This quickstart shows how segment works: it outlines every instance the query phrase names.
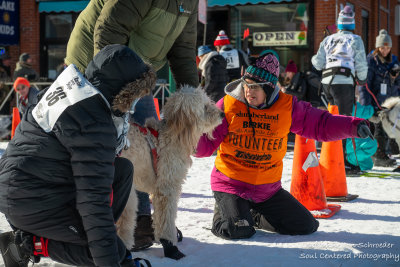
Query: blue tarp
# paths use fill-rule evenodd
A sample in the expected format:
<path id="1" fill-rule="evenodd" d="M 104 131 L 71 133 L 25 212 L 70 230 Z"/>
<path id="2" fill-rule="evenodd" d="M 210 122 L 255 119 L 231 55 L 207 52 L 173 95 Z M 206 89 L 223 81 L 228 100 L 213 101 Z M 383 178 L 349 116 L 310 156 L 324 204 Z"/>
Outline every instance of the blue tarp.
<path id="1" fill-rule="evenodd" d="M 219 6 L 227 6 L 225 5 L 233 6 L 237 5 L 254 4 L 260 4 L 273 3 L 288 2 L 292 2 L 292 0 L 266 0 L 262 1 L 258 0 L 208 0 L 208 7 Z"/>
<path id="2" fill-rule="evenodd" d="M 60 12 L 79 12 L 86 8 L 86 7 L 90 1 L 88 0 L 83 0 L 81 1 L 58 1 L 40 2 L 39 5 L 39 12 L 44 12 L 48 13 L 53 12 L 59 13 Z"/>

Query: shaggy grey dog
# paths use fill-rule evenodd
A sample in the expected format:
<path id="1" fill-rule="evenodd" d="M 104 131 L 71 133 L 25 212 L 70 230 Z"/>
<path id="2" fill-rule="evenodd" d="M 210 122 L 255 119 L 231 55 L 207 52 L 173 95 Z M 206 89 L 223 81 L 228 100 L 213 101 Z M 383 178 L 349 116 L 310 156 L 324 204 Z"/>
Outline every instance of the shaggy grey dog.
<path id="1" fill-rule="evenodd" d="M 395 139 L 399 147 L 400 147 L 400 97 L 393 97 L 389 98 L 382 104 L 383 110 L 379 111 L 379 119 L 381 120 L 383 128 L 386 133 L 390 138 Z"/>
<path id="2" fill-rule="evenodd" d="M 130 199 L 124 211 L 117 224 L 119 235 L 128 247 L 132 247 L 136 218 L 137 203 L 135 189 L 150 193 L 154 209 L 153 218 L 153 225 L 155 232 L 155 239 L 163 244 L 165 256 L 176 259 L 185 256 L 177 248 L 177 230 L 175 223 L 177 212 L 177 208 L 182 186 L 192 162 L 190 155 L 194 152 L 200 137 L 205 133 L 212 137 L 212 130 L 222 122 L 223 114 L 208 97 L 202 89 L 184 86 L 181 90 L 171 95 L 163 108 L 163 120 L 157 121 L 153 118 L 146 120 L 146 129 L 155 129 L 158 133 L 158 139 L 149 132 L 145 135 L 137 125 L 131 125 L 128 135 L 130 145 L 129 149 L 123 152 L 123 156 L 131 160 L 134 166 L 134 185 L 132 189 Z M 157 156 L 156 171 L 153 167 L 153 158 L 148 139 L 156 146 Z"/>

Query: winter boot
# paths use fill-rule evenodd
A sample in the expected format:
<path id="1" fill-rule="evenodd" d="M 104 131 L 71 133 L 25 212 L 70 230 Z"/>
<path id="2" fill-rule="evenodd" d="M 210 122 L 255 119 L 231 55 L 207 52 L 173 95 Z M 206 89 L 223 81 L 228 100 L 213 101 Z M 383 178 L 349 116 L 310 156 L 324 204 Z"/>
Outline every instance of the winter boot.
<path id="1" fill-rule="evenodd" d="M 388 156 L 385 152 L 385 147 L 387 139 L 383 136 L 376 136 L 375 139 L 377 140 L 378 144 L 378 148 L 376 152 L 372 158 L 374 163 L 374 166 L 385 167 L 394 167 L 396 164 L 396 160 L 389 158 Z"/>
<path id="2" fill-rule="evenodd" d="M 391 155 L 395 155 L 400 154 L 399 147 L 395 139 L 390 139 L 389 143 L 390 151 Z"/>
<path id="3" fill-rule="evenodd" d="M 134 237 L 135 243 L 131 250 L 132 251 L 136 252 L 137 251 L 143 250 L 152 246 L 154 241 L 154 230 L 152 226 L 152 220 L 151 215 L 142 215 L 137 218 L 137 225 L 135 230 Z"/>
<path id="4" fill-rule="evenodd" d="M 40 262 L 40 257 L 34 256 L 33 253 L 33 236 L 23 231 L 18 230 L 15 232 L 7 232 L 0 235 L 0 248 L 4 263 L 6 267 L 27 267 L 30 260 L 35 263 Z"/>
<path id="5" fill-rule="evenodd" d="M 257 228 L 273 232 L 276 232 L 276 229 L 266 220 L 264 216 L 263 216 L 258 212 L 254 211 L 256 210 L 251 209 L 250 212 L 252 216 L 254 222 L 254 226 Z"/>
<path id="6" fill-rule="evenodd" d="M 131 252 L 127 250 L 125 259 L 120 263 L 121 267 L 152 267 L 149 260 L 141 258 L 134 258 L 133 260 Z"/>
<path id="7" fill-rule="evenodd" d="M 374 166 L 385 167 L 394 167 L 396 164 L 396 160 L 394 159 L 389 158 L 388 155 L 386 155 L 378 146 L 378 149 L 374 156 L 372 157 L 374 164 Z"/>
<path id="8" fill-rule="evenodd" d="M 346 176 L 358 176 L 362 174 L 364 172 L 362 171 L 361 171 L 360 167 L 352 164 L 347 161 L 347 158 L 344 163 L 345 167 L 345 170 Z"/>

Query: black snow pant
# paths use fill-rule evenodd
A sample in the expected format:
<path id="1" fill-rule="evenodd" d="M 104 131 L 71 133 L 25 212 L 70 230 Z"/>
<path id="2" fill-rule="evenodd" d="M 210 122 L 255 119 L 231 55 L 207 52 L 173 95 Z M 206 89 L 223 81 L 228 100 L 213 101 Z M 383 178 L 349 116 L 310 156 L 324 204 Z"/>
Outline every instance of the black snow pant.
<path id="1" fill-rule="evenodd" d="M 217 236 L 226 239 L 237 239 L 248 238 L 255 234 L 255 228 L 253 227 L 289 235 L 304 235 L 313 233 L 318 229 L 319 223 L 305 207 L 293 197 L 290 193 L 283 189 L 281 189 L 269 199 L 260 203 L 256 203 L 242 198 L 236 195 L 227 193 L 214 191 L 214 197 L 216 201 L 215 205 L 212 229 L 212 233 Z"/>
<path id="2" fill-rule="evenodd" d="M 25 232 L 28 232 L 40 237 L 44 237 L 48 239 L 48 253 L 50 258 L 55 261 L 65 264 L 79 266 L 93 266 L 95 265 L 89 250 L 88 241 L 85 235 L 81 217 L 75 208 L 73 206 L 60 210 L 59 215 L 65 217 L 65 221 L 70 221 L 71 225 L 70 227 L 71 231 L 62 231 L 56 226 L 43 229 L 42 225 L 35 224 L 31 219 L 30 223 L 22 221 L 11 216 L 6 216 L 13 229 L 17 228 Z M 115 221 L 117 221 L 124 209 L 129 197 L 133 180 L 133 164 L 127 159 L 118 157 L 114 160 L 115 172 L 113 186 L 113 198 L 112 209 Z M 121 239 L 117 237 L 118 252 L 122 262 L 127 257 L 129 252 Z M 44 220 L 41 214 L 38 214 L 37 221 L 40 222 Z M 61 217 L 56 219 L 63 221 Z M 51 223 L 51 218 L 47 218 Z"/>
<path id="3" fill-rule="evenodd" d="M 352 116 L 352 112 L 355 101 L 355 88 L 353 84 L 332 84 L 328 87 L 329 86 L 323 83 L 323 90 L 327 98 L 328 102 L 332 105 L 337 105 L 340 115 Z M 343 139 L 342 142 L 344 160 L 346 160 L 346 139 Z"/>

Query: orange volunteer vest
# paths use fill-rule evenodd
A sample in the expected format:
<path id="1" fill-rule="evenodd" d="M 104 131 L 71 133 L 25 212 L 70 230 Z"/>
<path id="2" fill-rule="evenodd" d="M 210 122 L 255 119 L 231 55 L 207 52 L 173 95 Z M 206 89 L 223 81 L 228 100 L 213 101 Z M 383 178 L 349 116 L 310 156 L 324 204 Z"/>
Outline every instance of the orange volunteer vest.
<path id="1" fill-rule="evenodd" d="M 282 160 L 287 150 L 287 136 L 291 127 L 292 117 L 292 96 L 279 92 L 279 98 L 270 108 L 261 110 L 254 109 L 250 107 L 250 112 L 255 130 L 255 136 L 253 136 L 253 130 L 249 121 L 246 105 L 242 102 L 228 95 L 224 96 L 224 109 L 226 118 L 229 125 L 228 130 L 228 134 L 220 145 L 215 163 L 216 168 L 225 175 L 230 178 L 254 185 L 273 183 L 281 179 L 283 164 Z"/>

